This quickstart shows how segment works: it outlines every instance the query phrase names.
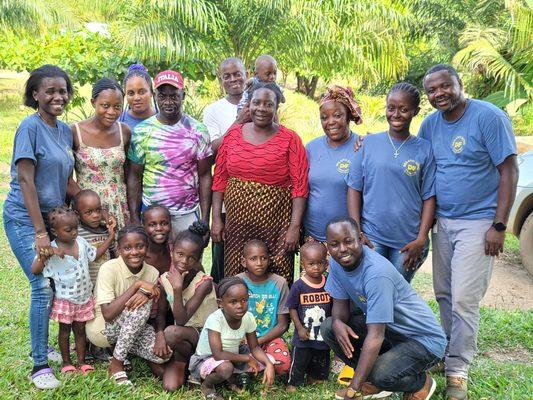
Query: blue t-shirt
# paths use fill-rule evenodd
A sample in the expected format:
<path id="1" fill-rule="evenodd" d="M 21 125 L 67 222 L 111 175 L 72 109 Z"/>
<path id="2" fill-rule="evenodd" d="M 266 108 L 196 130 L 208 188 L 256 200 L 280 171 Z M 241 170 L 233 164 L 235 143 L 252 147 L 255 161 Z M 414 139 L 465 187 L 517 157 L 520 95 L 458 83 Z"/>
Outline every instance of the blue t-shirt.
<path id="1" fill-rule="evenodd" d="M 309 142 L 306 147 L 309 163 L 309 193 L 303 222 L 306 233 L 315 239 L 324 242 L 326 238 L 326 225 L 333 217 L 348 216 L 347 203 L 347 192 L 348 188 L 345 178 L 355 157 L 354 146 L 356 140 L 358 140 L 358 135 L 351 133 L 349 139 L 339 147 L 331 147 L 327 142 L 327 136 L 322 136 Z"/>
<path id="2" fill-rule="evenodd" d="M 248 288 L 249 294 L 248 309 L 254 316 L 256 320 L 257 326 L 256 332 L 258 337 L 262 337 L 272 329 L 277 323 L 277 314 L 289 314 L 289 310 L 286 306 L 286 302 L 289 292 L 288 286 L 286 280 L 282 277 L 273 273 L 269 275 L 268 279 L 262 282 L 253 282 L 247 277 L 246 272 L 236 275 L 244 280 Z"/>
<path id="3" fill-rule="evenodd" d="M 142 122 L 148 118 L 136 118 L 132 116 L 129 112 L 129 110 L 125 110 L 121 115 L 119 119 L 120 122 L 124 122 L 127 126 L 128 125 L 133 135 L 134 129 L 140 122 Z"/>
<path id="4" fill-rule="evenodd" d="M 397 249 L 416 239 L 419 232 L 423 202 L 435 195 L 435 164 L 430 143 L 425 140 L 412 136 L 401 148 L 398 157 L 394 159 L 394 150 L 386 132 L 366 136 L 362 146 L 356 154 L 347 178 L 348 186 L 362 193 L 363 201 L 361 217 L 362 230 L 371 241 Z M 391 138 L 397 149 L 403 142 Z"/>
<path id="5" fill-rule="evenodd" d="M 445 335 L 434 314 L 428 305 L 422 300 L 411 286 L 394 267 L 388 260 L 369 248 L 363 245 L 363 257 L 359 266 L 354 271 L 346 271 L 330 257 L 330 271 L 325 288 L 334 299 L 351 299 L 366 314 L 366 324 L 386 324 L 387 328 L 420 343 L 429 351 L 436 356 L 442 358 L 447 343 Z"/>
<path id="6" fill-rule="evenodd" d="M 437 216 L 448 218 L 473 219 L 493 218 L 496 210 L 500 177 L 497 167 L 509 156 L 517 153 L 515 140 L 510 120 L 504 112 L 488 102 L 478 100 L 468 99 L 466 109 L 462 117 L 453 123 L 445 120 L 441 111 L 436 111 L 424 120 L 419 131 L 419 136 L 431 142 L 437 166 L 436 181 Z"/>
<path id="7" fill-rule="evenodd" d="M 25 225 L 33 225 L 26 208 L 17 176 L 16 163 L 22 159 L 31 159 L 35 167 L 35 175 L 34 179 L 40 210 L 44 215 L 56 206 L 65 203 L 68 180 L 72 173 L 74 164 L 74 158 L 72 148 L 72 134 L 69 127 L 61 121 L 57 121 L 57 127 L 53 128 L 43 122 L 37 114 L 33 114 L 22 121 L 15 135 L 13 152 L 11 164 L 11 176 L 10 189 L 4 204 L 4 215 Z"/>

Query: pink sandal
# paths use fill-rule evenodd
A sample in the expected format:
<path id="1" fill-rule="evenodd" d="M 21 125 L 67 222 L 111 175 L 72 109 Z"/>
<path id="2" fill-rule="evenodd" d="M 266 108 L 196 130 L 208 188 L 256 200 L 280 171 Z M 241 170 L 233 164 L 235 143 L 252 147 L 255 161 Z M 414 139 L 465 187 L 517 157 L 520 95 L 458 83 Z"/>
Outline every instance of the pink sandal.
<path id="1" fill-rule="evenodd" d="M 67 365 L 63 367 L 62 367 L 60 371 L 61 374 L 68 374 L 77 372 L 77 369 L 72 365 Z"/>
<path id="2" fill-rule="evenodd" d="M 84 375 L 88 374 L 90 372 L 95 371 L 95 368 L 93 366 L 86 364 L 84 364 L 79 366 L 79 369 L 82 373 Z"/>

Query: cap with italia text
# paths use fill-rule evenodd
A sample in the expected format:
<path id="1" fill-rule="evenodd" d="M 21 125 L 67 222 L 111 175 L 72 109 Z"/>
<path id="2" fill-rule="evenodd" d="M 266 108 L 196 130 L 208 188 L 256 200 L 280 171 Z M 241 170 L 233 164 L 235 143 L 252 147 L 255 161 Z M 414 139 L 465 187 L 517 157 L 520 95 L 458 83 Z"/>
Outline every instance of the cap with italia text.
<path id="1" fill-rule="evenodd" d="M 158 89 L 161 85 L 168 84 L 175 87 L 179 89 L 184 89 L 184 82 L 182 77 L 180 73 L 175 71 L 170 70 L 166 70 L 159 73 L 154 79 L 154 88 Z"/>

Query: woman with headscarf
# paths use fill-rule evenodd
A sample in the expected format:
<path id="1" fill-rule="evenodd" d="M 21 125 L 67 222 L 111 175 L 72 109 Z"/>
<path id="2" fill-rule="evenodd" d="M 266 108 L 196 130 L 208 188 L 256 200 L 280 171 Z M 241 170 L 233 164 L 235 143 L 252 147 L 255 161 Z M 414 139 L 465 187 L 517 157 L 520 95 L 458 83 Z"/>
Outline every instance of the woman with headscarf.
<path id="1" fill-rule="evenodd" d="M 350 128 L 351 120 L 356 124 L 362 124 L 361 111 L 355 99 L 351 89 L 338 86 L 334 86 L 327 89 L 320 102 L 319 109 L 321 122 L 325 135 L 317 138 L 308 143 L 306 147 L 309 164 L 309 194 L 303 223 L 306 240 L 326 241 L 326 224 L 335 217 L 348 215 L 347 202 L 348 185 L 345 180 L 352 162 L 355 156 L 354 145 L 358 139 L 358 135 L 352 132 Z"/>
<path id="2" fill-rule="evenodd" d="M 308 189 L 308 163 L 304 147 L 300 138 L 294 131 L 274 122 L 275 117 L 282 94 L 277 86 L 271 83 L 257 83 L 251 89 L 250 116 L 252 121 L 242 125 L 237 123 L 231 127 L 224 137 L 217 154 L 213 185 L 213 211 L 212 238 L 214 242 L 225 241 L 225 276 L 232 276 L 244 271 L 241 261 L 244 243 L 251 239 L 259 239 L 265 242 L 271 257 L 270 271 L 284 277 L 290 284 L 293 280 L 294 270 L 294 254 L 299 240 L 301 223 L 304 211 Z M 226 207 L 226 224 L 222 223 L 221 210 L 223 200 Z"/>

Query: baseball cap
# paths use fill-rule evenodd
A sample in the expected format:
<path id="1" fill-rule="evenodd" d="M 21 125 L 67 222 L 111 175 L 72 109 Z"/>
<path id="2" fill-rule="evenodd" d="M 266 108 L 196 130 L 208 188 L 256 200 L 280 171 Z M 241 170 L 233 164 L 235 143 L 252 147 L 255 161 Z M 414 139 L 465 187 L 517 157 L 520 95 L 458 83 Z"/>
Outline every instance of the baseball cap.
<path id="1" fill-rule="evenodd" d="M 175 71 L 169 70 L 165 70 L 156 75 L 154 79 L 154 88 L 158 88 L 160 86 L 164 84 L 168 84 L 175 87 L 179 89 L 184 89 L 184 82 L 182 77 L 180 73 Z"/>

